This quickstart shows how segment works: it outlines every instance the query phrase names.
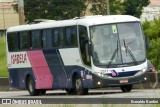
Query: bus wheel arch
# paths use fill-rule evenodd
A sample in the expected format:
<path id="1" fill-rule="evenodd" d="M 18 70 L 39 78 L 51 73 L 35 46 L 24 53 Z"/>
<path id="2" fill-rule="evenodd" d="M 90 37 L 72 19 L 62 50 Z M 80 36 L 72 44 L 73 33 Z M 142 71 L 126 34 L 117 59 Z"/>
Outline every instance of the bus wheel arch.
<path id="1" fill-rule="evenodd" d="M 79 95 L 87 95 L 88 93 L 88 88 L 84 88 L 83 85 L 81 77 L 78 73 L 74 73 L 72 77 L 72 83 L 73 89 L 74 89 L 76 94 Z"/>
<path id="2" fill-rule="evenodd" d="M 33 77 L 34 76 L 28 75 L 26 77 L 26 87 L 28 91 L 31 96 L 35 96 L 40 94 L 40 91 L 35 88 L 35 81 Z"/>

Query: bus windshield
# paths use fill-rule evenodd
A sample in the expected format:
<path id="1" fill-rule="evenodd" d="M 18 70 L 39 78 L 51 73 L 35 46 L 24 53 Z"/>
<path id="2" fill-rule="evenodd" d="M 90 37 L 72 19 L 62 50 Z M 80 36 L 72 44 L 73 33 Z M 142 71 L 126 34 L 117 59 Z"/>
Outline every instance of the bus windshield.
<path id="1" fill-rule="evenodd" d="M 91 40 L 93 47 L 93 61 L 94 65 L 104 66 L 111 67 L 117 65 L 121 66 L 119 65 L 135 64 L 133 65 L 140 64 L 138 63 L 144 61 L 146 56 L 144 40 L 143 33 L 142 34 L 141 26 L 139 22 L 131 22 L 129 23 L 124 23 L 112 24 L 108 24 L 92 26 L 90 28 Z"/>

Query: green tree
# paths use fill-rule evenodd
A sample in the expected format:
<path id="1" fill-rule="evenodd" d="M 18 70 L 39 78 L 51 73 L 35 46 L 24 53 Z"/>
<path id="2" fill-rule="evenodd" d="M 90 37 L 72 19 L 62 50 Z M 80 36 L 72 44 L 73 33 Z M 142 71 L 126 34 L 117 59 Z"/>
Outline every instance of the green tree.
<path id="1" fill-rule="evenodd" d="M 107 11 L 106 4 L 106 0 L 91 0 L 92 8 L 89 10 L 93 13 L 92 14 L 96 15 L 100 14 L 101 15 L 106 15 Z M 124 9 L 122 0 L 109 0 L 110 14 L 123 14 L 124 13 Z"/>
<path id="2" fill-rule="evenodd" d="M 155 20 L 148 22 L 150 21 L 143 22 L 142 27 L 143 25 L 143 29 L 146 35 L 144 35 L 150 39 L 150 47 L 147 51 L 147 58 L 152 62 L 158 72 L 160 69 L 160 56 L 159 58 L 160 52 L 160 48 L 159 50 L 160 42 L 160 17 L 159 19 L 155 19 Z"/>
<path id="3" fill-rule="evenodd" d="M 147 51 L 147 58 L 152 62 L 158 72 L 160 69 L 160 56 L 159 58 L 160 52 L 160 48 L 159 50 L 160 42 L 160 38 L 156 38 L 158 39 L 154 39 L 150 40 L 150 47 Z"/>
<path id="4" fill-rule="evenodd" d="M 85 4 L 86 0 L 24 0 L 24 7 L 25 21 L 28 22 L 33 22 L 35 18 L 36 19 L 48 19 L 57 20 L 73 18 L 79 16 L 83 16 L 86 9 L 86 5 Z M 14 9 L 17 13 L 18 11 L 17 4 L 13 5 Z"/>
<path id="5" fill-rule="evenodd" d="M 160 19 L 156 19 L 153 21 L 149 21 L 151 22 L 147 21 L 142 24 L 143 25 L 143 29 L 144 31 L 147 35 L 147 36 L 150 40 L 160 38 Z"/>
<path id="6" fill-rule="evenodd" d="M 124 4 L 125 14 L 134 16 L 140 18 L 140 17 L 142 13 L 143 7 L 147 6 L 148 4 L 149 6 L 150 0 L 124 0 L 124 2 L 123 6 Z"/>

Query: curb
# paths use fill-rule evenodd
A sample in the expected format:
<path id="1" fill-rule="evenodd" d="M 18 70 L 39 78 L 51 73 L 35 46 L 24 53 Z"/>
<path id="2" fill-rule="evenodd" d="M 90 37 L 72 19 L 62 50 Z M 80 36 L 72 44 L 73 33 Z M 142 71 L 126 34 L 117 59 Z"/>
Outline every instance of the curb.
<path id="1" fill-rule="evenodd" d="M 160 73 L 154 72 L 156 73 L 151 73 L 153 72 L 149 73 L 148 74 L 148 81 L 144 83 L 138 84 L 134 84 L 133 87 L 135 89 L 155 89 L 160 88 Z M 0 78 L 0 91 L 13 91 L 18 89 L 10 88 L 9 83 L 9 79 L 7 78 Z"/>

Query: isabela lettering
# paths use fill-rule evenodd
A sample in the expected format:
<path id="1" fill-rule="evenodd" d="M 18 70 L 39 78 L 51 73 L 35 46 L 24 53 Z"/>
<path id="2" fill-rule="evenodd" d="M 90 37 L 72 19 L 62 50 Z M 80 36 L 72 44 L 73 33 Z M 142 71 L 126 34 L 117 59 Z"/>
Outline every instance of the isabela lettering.
<path id="1" fill-rule="evenodd" d="M 11 62 L 12 64 L 16 64 L 27 63 L 27 58 L 26 54 L 15 54 L 11 55 Z"/>

